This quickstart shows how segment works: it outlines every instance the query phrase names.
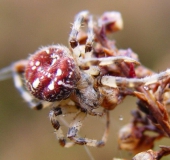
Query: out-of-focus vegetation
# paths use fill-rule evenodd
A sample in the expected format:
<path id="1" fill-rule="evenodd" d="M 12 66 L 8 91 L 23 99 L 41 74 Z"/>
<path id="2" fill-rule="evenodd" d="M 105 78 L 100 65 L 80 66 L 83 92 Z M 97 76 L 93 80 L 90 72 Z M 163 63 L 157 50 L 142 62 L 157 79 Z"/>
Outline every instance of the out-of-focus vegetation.
<path id="1" fill-rule="evenodd" d="M 75 14 L 82 10 L 86 9 L 96 15 L 99 15 L 106 11 L 116 10 L 122 13 L 124 24 L 124 30 L 115 34 L 112 38 L 116 39 L 118 48 L 130 48 L 139 55 L 140 59 L 143 64 L 156 71 L 160 71 L 170 67 L 169 61 L 170 45 L 169 47 L 170 37 L 170 1 L 164 0 L 138 0 L 140 1 L 132 0 L 125 1 L 121 0 L 111 0 L 105 1 L 101 0 L 95 1 L 86 0 L 88 1 L 52 0 L 51 1 L 45 0 L 44 1 L 32 0 L 28 1 L 24 0 L 0 0 L 0 68 L 7 66 L 17 60 L 26 58 L 30 54 L 34 52 L 39 47 L 57 43 L 67 45 L 68 37 L 73 20 Z M 88 159 L 87 154 L 82 146 L 77 146 L 67 149 L 60 147 L 53 133 L 53 129 L 48 118 L 48 109 L 38 112 L 29 109 L 18 93 L 14 88 L 12 80 L 0 81 L 0 160 L 23 160 L 44 160 L 48 159 L 53 160 L 57 159 L 62 160 L 68 159 L 79 160 L 84 160 Z M 115 157 L 123 158 L 131 156 L 127 153 L 117 149 L 117 133 L 120 128 L 131 119 L 130 112 L 132 108 L 136 107 L 134 99 L 130 98 L 111 112 L 111 128 L 108 142 L 104 148 L 89 148 L 96 160 L 111 159 Z M 96 139 L 101 137 L 104 129 L 104 119 L 97 118 L 88 116 L 85 122 L 81 135 Z M 170 144 L 170 140 L 166 139 L 158 143 L 163 145 Z M 122 122 L 118 117 L 123 117 Z"/>

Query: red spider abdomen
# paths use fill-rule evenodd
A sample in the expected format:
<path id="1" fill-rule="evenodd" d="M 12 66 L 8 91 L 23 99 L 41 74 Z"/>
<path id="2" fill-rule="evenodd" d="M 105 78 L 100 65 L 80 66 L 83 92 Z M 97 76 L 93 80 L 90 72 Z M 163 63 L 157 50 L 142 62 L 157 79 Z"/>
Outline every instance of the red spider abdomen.
<path id="1" fill-rule="evenodd" d="M 63 46 L 56 45 L 54 46 L 46 47 L 41 49 L 29 58 L 29 61 L 25 71 L 25 76 L 27 87 L 34 96 L 39 99 L 52 102 L 57 100 L 66 99 L 70 94 L 75 87 L 79 78 L 79 74 L 78 69 L 73 58 L 70 56 L 70 52 L 67 48 Z"/>

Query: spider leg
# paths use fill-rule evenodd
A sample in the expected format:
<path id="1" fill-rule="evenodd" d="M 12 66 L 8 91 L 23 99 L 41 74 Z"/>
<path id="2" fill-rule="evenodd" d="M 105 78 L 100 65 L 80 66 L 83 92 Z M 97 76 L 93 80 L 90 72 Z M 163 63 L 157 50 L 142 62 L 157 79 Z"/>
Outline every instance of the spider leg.
<path id="1" fill-rule="evenodd" d="M 61 129 L 59 121 L 57 120 L 57 116 L 62 115 L 71 114 L 69 113 L 74 113 L 78 112 L 78 110 L 76 106 L 75 105 L 71 106 L 73 105 L 62 105 L 64 106 L 59 106 L 52 109 L 49 114 L 49 117 L 53 127 L 55 129 L 55 133 L 58 140 L 61 146 L 68 148 L 69 147 L 73 146 L 75 143 L 71 141 L 72 142 L 68 142 L 65 137 L 62 129 Z"/>
<path id="2" fill-rule="evenodd" d="M 133 63 L 137 65 L 141 64 L 135 59 L 125 56 L 118 56 L 114 57 L 110 57 L 94 58 L 89 58 L 83 59 L 81 60 L 81 64 L 85 65 L 89 65 L 90 67 L 91 63 L 95 63 L 98 62 L 99 64 L 99 66 L 104 66 L 116 63 L 126 62 L 127 63 Z"/>
<path id="3" fill-rule="evenodd" d="M 75 142 L 75 144 L 84 145 L 95 147 L 100 147 L 104 146 L 107 140 L 109 131 L 109 122 L 110 124 L 109 117 L 109 111 L 105 111 L 106 113 L 107 120 L 106 121 L 106 127 L 105 131 L 101 140 L 93 140 L 93 139 L 77 137 L 77 133 L 80 129 L 82 125 L 82 122 L 85 118 L 87 114 L 86 112 L 79 112 L 76 116 L 73 121 L 70 125 L 70 126 L 67 136 L 69 138 Z"/>
<path id="4" fill-rule="evenodd" d="M 156 83 L 160 80 L 162 80 L 166 78 L 169 78 L 170 76 L 170 69 L 167 69 L 166 71 L 158 73 L 159 74 L 154 74 L 150 76 L 142 78 L 127 78 L 123 77 L 109 76 L 104 76 L 101 78 L 99 83 L 103 85 L 115 88 L 123 86 L 124 87 L 132 88 L 142 85 L 146 86 Z"/>
<path id="5" fill-rule="evenodd" d="M 12 66 L 11 65 L 7 67 L 0 70 L 0 81 L 5 80 L 12 77 Z"/>
<path id="6" fill-rule="evenodd" d="M 72 140 L 74 140 L 74 137 L 76 137 L 77 133 L 80 129 L 82 127 L 82 123 L 85 118 L 87 115 L 87 113 L 85 112 L 79 112 L 74 118 L 69 127 L 68 134 L 67 132 L 67 137 Z M 80 144 L 82 143 L 78 141 L 74 141 L 76 142 L 75 143 Z"/>
<path id="7" fill-rule="evenodd" d="M 89 15 L 89 12 L 87 11 L 84 11 L 80 12 L 80 13 L 76 15 L 75 20 L 73 24 L 71 32 L 69 37 L 69 41 L 70 45 L 73 49 L 78 46 L 77 36 L 80 30 L 80 28 L 83 22 L 87 20 Z"/>
<path id="8" fill-rule="evenodd" d="M 91 52 L 92 48 L 92 46 L 94 39 L 94 37 L 93 26 L 94 28 L 93 24 L 93 20 L 92 16 L 89 16 L 88 26 L 88 30 L 87 37 L 88 37 L 86 42 L 85 49 L 85 53 L 90 52 Z"/>

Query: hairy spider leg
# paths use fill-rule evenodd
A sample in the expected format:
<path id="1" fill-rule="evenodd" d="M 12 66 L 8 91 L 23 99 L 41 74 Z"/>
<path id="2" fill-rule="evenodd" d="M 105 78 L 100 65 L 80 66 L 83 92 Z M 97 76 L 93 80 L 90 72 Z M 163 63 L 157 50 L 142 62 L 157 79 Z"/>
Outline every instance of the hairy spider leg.
<path id="1" fill-rule="evenodd" d="M 89 16 L 88 26 L 88 30 L 86 43 L 85 48 L 85 53 L 90 52 L 92 51 L 92 47 L 94 39 L 94 35 L 93 28 L 94 28 L 93 24 L 93 20 L 92 16 Z"/>
<path id="2" fill-rule="evenodd" d="M 105 145 L 106 142 L 108 137 L 109 127 L 109 122 L 110 124 L 109 117 L 109 111 L 105 111 L 106 113 L 106 127 L 105 131 L 101 140 L 99 140 L 99 141 L 86 138 L 77 137 L 77 134 L 81 127 L 82 127 L 82 123 L 86 116 L 87 116 L 87 112 L 78 111 L 78 110 L 75 106 L 63 105 L 65 106 L 61 106 L 54 108 L 50 112 L 49 116 L 53 127 L 55 129 L 55 133 L 59 141 L 60 145 L 66 148 L 73 146 L 74 144 L 85 145 L 96 147 L 100 147 Z M 68 142 L 64 136 L 62 129 L 61 129 L 59 121 L 57 120 L 57 116 L 62 115 L 73 113 L 74 113 L 78 112 L 69 126 L 67 137 L 68 138 L 72 141 Z"/>
<path id="3" fill-rule="evenodd" d="M 75 16 L 75 20 L 73 24 L 71 32 L 69 36 L 69 42 L 72 49 L 73 49 L 78 46 L 77 36 L 80 30 L 81 26 L 83 22 L 88 21 L 89 12 L 87 11 L 83 11 L 79 13 Z"/>
<path id="4" fill-rule="evenodd" d="M 13 67 L 11 64 L 10 66 L 0 69 L 0 81 L 5 80 L 12 77 L 12 67 Z"/>
<path id="5" fill-rule="evenodd" d="M 75 105 L 71 105 L 67 104 L 69 105 L 63 105 L 56 107 L 55 107 L 50 111 L 49 116 L 50 120 L 55 131 L 56 136 L 61 146 L 65 147 L 66 148 L 73 146 L 75 143 L 71 141 L 69 143 L 66 139 L 66 137 L 64 137 L 64 135 L 63 131 L 60 126 L 60 124 L 57 118 L 60 115 L 64 115 L 73 113 L 77 113 L 79 111 L 77 107 Z"/>
<path id="6" fill-rule="evenodd" d="M 87 65 L 91 66 L 91 63 L 98 62 L 99 62 L 99 66 L 104 66 L 111 65 L 111 64 L 124 62 L 129 63 L 134 63 L 135 65 L 139 65 L 140 63 L 136 60 L 132 58 L 125 56 L 118 56 L 114 57 L 110 57 L 94 58 L 89 58 L 83 59 L 81 60 L 82 64 L 83 65 Z"/>
<path id="7" fill-rule="evenodd" d="M 83 72 L 85 72 L 93 76 L 97 76 L 100 75 L 100 68 L 99 66 L 106 66 L 111 65 L 117 63 L 117 64 L 122 62 L 131 63 L 136 64 L 134 65 L 139 65 L 140 63 L 136 60 L 126 56 L 118 56 L 114 57 L 109 57 L 95 58 L 91 58 L 81 59 L 80 62 L 81 62 L 80 65 L 82 66 L 86 66 L 89 68 Z M 93 63 L 99 63 L 99 65 L 97 66 L 98 65 L 93 65 Z"/>
<path id="8" fill-rule="evenodd" d="M 100 147 L 104 146 L 108 138 L 109 130 L 109 126 L 110 122 L 109 117 L 109 112 L 108 110 L 104 111 L 106 112 L 106 126 L 103 136 L 101 140 L 96 140 L 87 138 L 77 137 L 77 133 L 80 129 L 82 125 L 82 122 L 86 116 L 86 113 L 85 112 L 81 112 L 77 114 L 70 126 L 69 131 L 67 135 L 67 137 L 73 140 L 74 140 L 75 143 L 81 145 L 85 145 L 95 147 Z"/>
<path id="9" fill-rule="evenodd" d="M 169 78 L 170 76 L 170 69 L 166 69 L 168 70 L 161 72 L 157 74 L 154 74 L 150 76 L 142 78 L 127 78 L 123 77 L 109 76 L 103 76 L 100 81 L 99 83 L 103 84 L 104 85 L 116 88 L 119 86 L 120 88 L 121 86 L 126 87 L 124 86 L 131 88 L 137 87 L 141 85 L 147 86 L 151 84 L 157 83 L 159 80 L 163 80 L 165 78 Z"/>
<path id="10" fill-rule="evenodd" d="M 73 49 L 73 53 L 78 59 L 81 55 L 81 51 L 83 53 L 91 52 L 94 39 L 93 24 L 93 20 L 92 16 L 90 16 L 88 11 L 84 11 L 80 12 L 80 13 L 76 15 L 75 20 L 73 24 L 71 32 L 69 38 L 69 43 L 71 47 Z M 87 34 L 87 38 L 85 46 L 84 45 L 82 49 L 82 46 L 79 46 L 77 38 L 78 34 L 80 31 L 80 29 L 83 23 L 86 23 L 87 25 L 88 30 Z M 83 49 L 83 51 L 80 50 Z"/>

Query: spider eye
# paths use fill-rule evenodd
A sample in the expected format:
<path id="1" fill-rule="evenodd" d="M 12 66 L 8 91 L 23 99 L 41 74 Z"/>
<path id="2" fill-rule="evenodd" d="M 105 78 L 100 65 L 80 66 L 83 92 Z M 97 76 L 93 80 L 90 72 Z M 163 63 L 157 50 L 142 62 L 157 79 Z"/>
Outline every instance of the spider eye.
<path id="1" fill-rule="evenodd" d="M 68 97 L 72 91 L 75 87 L 79 78 L 79 71 L 77 66 L 74 60 L 70 55 L 70 53 L 69 49 L 63 46 L 57 45 L 52 45 L 54 46 L 45 47 L 39 50 L 34 54 L 30 56 L 28 64 L 26 67 L 25 74 L 26 83 L 27 87 L 34 96 L 39 99 L 52 102 L 53 101 L 64 99 L 68 98 Z"/>

